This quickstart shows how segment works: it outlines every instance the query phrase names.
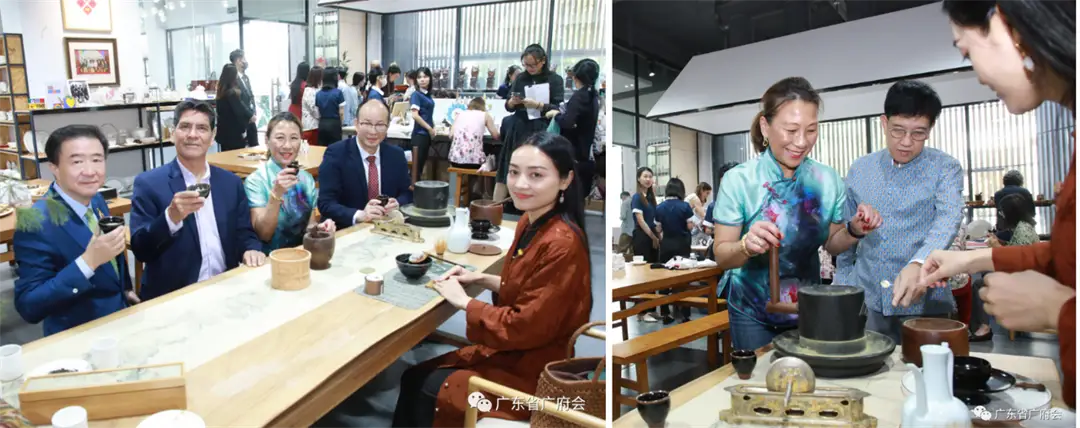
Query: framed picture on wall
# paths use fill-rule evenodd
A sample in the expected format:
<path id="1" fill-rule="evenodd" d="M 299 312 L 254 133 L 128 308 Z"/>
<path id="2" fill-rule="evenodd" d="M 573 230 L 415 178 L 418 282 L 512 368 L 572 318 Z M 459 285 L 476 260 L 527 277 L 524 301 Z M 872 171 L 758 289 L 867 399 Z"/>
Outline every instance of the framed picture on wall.
<path id="1" fill-rule="evenodd" d="M 64 30 L 69 31 L 112 32 L 111 0 L 61 0 L 62 17 Z"/>
<path id="2" fill-rule="evenodd" d="M 108 86 L 120 84 L 116 39 L 64 38 L 64 44 L 65 48 L 68 79 L 86 81 L 89 86 Z"/>

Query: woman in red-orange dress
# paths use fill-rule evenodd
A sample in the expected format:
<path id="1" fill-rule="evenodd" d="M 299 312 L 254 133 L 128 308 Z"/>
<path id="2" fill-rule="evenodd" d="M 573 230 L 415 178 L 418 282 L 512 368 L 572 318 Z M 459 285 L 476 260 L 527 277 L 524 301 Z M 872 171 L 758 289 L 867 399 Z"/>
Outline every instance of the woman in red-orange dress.
<path id="1" fill-rule="evenodd" d="M 952 24 L 955 45 L 965 57 L 969 58 L 981 82 L 995 90 L 1012 114 L 1022 114 L 1033 110 L 1044 102 L 1055 102 L 1075 113 L 1075 1 L 974 1 L 946 0 L 943 6 Z M 1075 262 L 1075 153 L 1059 153 L 1073 159 L 1061 190 L 1056 199 L 1056 214 L 1052 230 L 1052 241 L 1025 246 L 1006 247 L 962 252 L 936 251 L 924 263 L 920 284 L 925 287 L 957 273 L 990 271 L 1005 272 L 988 275 L 980 292 L 988 314 L 996 317 L 999 324 L 1011 330 L 1038 332 L 1057 328 L 1060 345 L 1064 400 L 1071 407 L 1075 407 Z"/>
<path id="2" fill-rule="evenodd" d="M 565 358 L 568 343 L 575 330 L 588 322 L 591 305 L 589 253 L 584 230 L 584 195 L 574 174 L 574 152 L 571 143 L 562 136 L 538 132 L 512 153 L 506 184 L 516 207 L 524 212 L 515 232 L 515 238 L 500 276 L 474 273 L 455 266 L 434 287 L 450 304 L 466 312 L 466 336 L 474 344 L 415 366 L 404 373 L 393 423 L 393 427 L 461 427 L 467 407 L 468 378 L 478 376 L 530 394 L 534 393 L 541 372 L 547 363 Z M 514 406 L 511 402 L 487 393 L 491 411 L 481 411 L 479 416 L 526 421 L 530 414 L 527 405 Z M 469 298 L 462 285 L 478 285 L 493 292 L 493 305 Z"/>

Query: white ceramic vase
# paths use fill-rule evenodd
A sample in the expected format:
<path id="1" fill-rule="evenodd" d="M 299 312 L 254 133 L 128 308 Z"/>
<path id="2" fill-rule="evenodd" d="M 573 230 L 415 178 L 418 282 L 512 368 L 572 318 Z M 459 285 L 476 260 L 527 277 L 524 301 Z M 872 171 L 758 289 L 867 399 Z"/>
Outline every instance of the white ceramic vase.
<path id="1" fill-rule="evenodd" d="M 908 368 L 912 371 L 916 385 L 914 393 L 906 398 L 903 408 L 901 428 L 970 428 L 972 413 L 961 400 L 953 396 L 952 382 L 954 355 L 946 342 L 939 345 L 922 345 L 920 348 L 923 364 L 922 370 L 912 364 L 907 364 Z"/>

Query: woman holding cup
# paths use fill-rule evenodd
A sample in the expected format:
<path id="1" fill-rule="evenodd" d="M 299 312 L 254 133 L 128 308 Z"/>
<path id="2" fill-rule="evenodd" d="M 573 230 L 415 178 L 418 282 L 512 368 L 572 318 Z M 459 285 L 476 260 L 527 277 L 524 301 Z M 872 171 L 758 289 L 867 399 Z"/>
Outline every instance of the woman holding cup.
<path id="1" fill-rule="evenodd" d="M 251 209 L 251 218 L 256 234 L 263 243 L 263 251 L 268 254 L 277 248 L 294 247 L 302 244 L 305 231 L 316 224 L 317 219 L 312 215 L 318 196 L 314 178 L 310 173 L 300 168 L 297 160 L 303 141 L 300 122 L 292 113 L 283 112 L 274 116 L 268 124 L 266 139 L 271 159 L 245 179 L 245 190 Z M 320 230 L 333 234 L 336 230 L 334 222 L 328 219 L 317 225 Z"/>

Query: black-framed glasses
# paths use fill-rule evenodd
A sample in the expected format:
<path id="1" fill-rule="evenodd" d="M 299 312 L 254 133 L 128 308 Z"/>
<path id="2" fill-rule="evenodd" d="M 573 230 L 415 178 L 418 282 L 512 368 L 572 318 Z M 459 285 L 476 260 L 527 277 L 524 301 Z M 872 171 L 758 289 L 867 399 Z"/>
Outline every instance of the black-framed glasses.
<path id="1" fill-rule="evenodd" d="M 913 141 L 921 142 L 927 140 L 929 136 L 928 131 L 920 129 L 910 131 L 906 129 L 900 128 L 891 128 L 889 131 L 890 136 L 896 139 L 902 139 L 909 135 Z"/>
<path id="2" fill-rule="evenodd" d="M 376 124 L 365 122 L 359 122 L 358 127 L 360 128 L 364 128 L 368 130 L 375 130 L 379 132 L 383 132 L 388 129 L 388 125 L 381 123 Z"/>

